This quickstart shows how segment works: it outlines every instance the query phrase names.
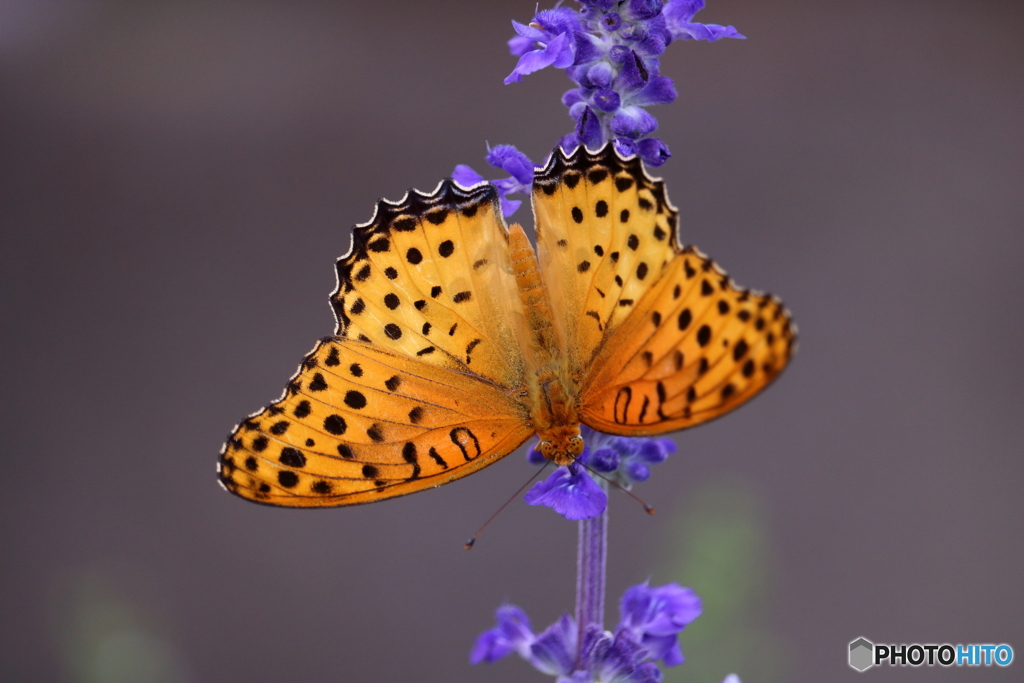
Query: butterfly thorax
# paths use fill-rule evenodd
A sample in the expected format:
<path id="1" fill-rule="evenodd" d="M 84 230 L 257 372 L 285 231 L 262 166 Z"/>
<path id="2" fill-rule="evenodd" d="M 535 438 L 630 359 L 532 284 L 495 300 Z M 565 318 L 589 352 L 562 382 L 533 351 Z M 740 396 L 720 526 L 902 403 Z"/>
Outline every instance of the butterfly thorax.
<path id="1" fill-rule="evenodd" d="M 561 341 L 552 322 L 553 314 L 547 289 L 541 278 L 538 261 L 533 248 L 520 225 L 515 224 L 510 227 L 509 249 L 512 267 L 515 277 L 530 339 L 526 354 L 529 368 L 527 391 L 531 419 L 540 439 L 539 450 L 557 465 L 567 465 L 583 452 L 583 441 L 580 435 L 576 385 L 569 376 Z"/>

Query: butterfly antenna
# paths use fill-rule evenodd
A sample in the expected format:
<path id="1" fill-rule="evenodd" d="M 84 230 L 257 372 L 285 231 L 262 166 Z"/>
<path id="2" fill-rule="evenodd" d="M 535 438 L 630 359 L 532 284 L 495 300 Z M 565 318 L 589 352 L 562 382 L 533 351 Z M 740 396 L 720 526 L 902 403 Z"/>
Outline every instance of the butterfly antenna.
<path id="1" fill-rule="evenodd" d="M 583 467 L 588 471 L 624 493 L 635 501 L 643 506 L 646 513 L 653 515 L 657 511 L 630 491 L 625 488 L 619 483 L 607 477 L 581 461 L 577 458 L 573 458 L 575 462 Z"/>
<path id="2" fill-rule="evenodd" d="M 545 461 L 544 465 L 524 484 L 484 523 L 468 541 L 463 545 L 467 551 L 473 547 L 477 539 L 491 522 L 514 500 L 532 483 L 545 471 L 551 461 Z"/>

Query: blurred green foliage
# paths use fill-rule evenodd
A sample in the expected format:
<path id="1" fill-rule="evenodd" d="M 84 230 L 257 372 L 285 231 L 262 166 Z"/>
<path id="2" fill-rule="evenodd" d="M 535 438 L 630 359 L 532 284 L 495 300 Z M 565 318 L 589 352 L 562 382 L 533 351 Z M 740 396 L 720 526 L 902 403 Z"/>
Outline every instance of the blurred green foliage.
<path id="1" fill-rule="evenodd" d="M 686 663 L 665 670 L 665 683 L 719 683 L 730 673 L 737 673 L 744 683 L 782 683 L 786 678 L 786 648 L 767 620 L 767 609 L 773 588 L 770 538 L 763 508 L 756 493 L 743 481 L 732 480 L 704 485 L 679 510 L 669 528 L 670 537 L 665 542 L 672 555 L 656 574 L 656 583 L 674 581 L 693 588 L 702 598 L 704 613 L 680 635 Z"/>
<path id="2" fill-rule="evenodd" d="M 180 654 L 146 594 L 151 592 L 139 572 L 127 567 L 102 563 L 66 573 L 58 579 L 53 609 L 61 654 L 65 662 L 67 680 L 77 683 L 187 683 L 193 680 L 187 672 Z"/>

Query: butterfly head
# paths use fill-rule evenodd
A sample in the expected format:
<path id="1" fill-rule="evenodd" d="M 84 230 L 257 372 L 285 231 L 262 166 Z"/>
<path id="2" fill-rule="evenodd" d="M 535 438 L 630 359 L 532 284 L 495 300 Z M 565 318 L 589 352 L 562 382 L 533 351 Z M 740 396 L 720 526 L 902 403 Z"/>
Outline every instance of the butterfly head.
<path id="1" fill-rule="evenodd" d="M 544 457 L 559 466 L 567 465 L 573 462 L 584 452 L 584 441 L 578 426 L 556 426 L 539 433 L 540 443 L 535 447 Z"/>

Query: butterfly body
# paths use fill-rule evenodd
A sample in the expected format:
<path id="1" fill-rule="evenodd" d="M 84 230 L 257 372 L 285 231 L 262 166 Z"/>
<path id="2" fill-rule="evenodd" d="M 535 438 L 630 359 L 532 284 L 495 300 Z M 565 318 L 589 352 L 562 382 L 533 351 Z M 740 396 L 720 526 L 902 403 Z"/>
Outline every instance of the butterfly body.
<path id="1" fill-rule="evenodd" d="M 583 450 L 583 441 L 580 435 L 576 383 L 569 375 L 562 342 L 553 323 L 553 314 L 550 300 L 533 247 L 519 224 L 510 226 L 509 244 L 510 256 L 529 337 L 527 372 L 528 389 L 524 395 L 531 418 L 531 424 L 540 438 L 540 451 L 558 466 L 570 464 Z"/>
<path id="2" fill-rule="evenodd" d="M 411 192 L 400 203 L 380 202 L 373 220 L 353 230 L 353 248 L 337 262 L 338 286 L 331 299 L 339 323 L 335 336 L 322 340 L 305 359 L 281 398 L 236 426 L 222 450 L 219 479 L 228 490 L 256 502 L 290 506 L 332 506 L 369 502 L 445 484 L 498 460 L 537 434 L 541 453 L 560 466 L 582 453 L 581 422 L 599 431 L 627 436 L 659 434 L 701 424 L 739 406 L 769 384 L 787 364 L 795 343 L 795 326 L 777 298 L 738 288 L 720 268 L 692 247 L 678 247 L 675 212 L 661 182 L 648 177 L 638 159 L 622 159 L 608 147 L 598 152 L 557 150 L 535 177 L 533 199 L 538 245 L 536 252 L 520 225 L 505 226 L 494 187 L 484 184 L 465 189 L 447 180 L 429 195 Z"/>

